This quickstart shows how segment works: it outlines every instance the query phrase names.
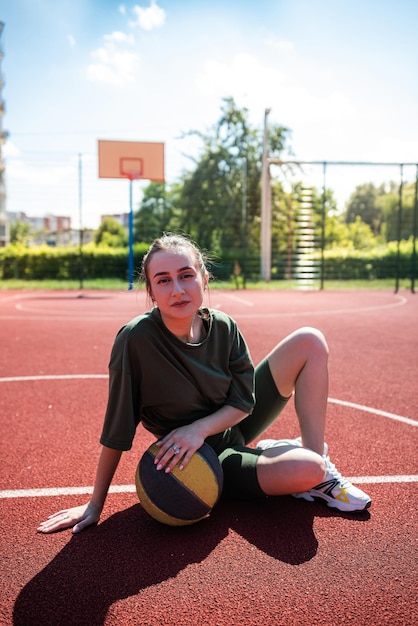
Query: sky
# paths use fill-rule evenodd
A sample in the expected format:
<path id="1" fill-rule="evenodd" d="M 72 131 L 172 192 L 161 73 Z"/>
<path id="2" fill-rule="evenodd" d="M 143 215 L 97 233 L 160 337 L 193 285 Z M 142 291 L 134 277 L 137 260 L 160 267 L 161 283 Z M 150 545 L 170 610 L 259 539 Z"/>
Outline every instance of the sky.
<path id="1" fill-rule="evenodd" d="M 153 141 L 165 143 L 165 178 L 170 184 L 191 167 L 202 145 L 184 134 L 192 130 L 207 133 L 220 117 L 223 98 L 233 97 L 238 107 L 247 107 L 251 124 L 263 130 L 265 109 L 269 109 L 268 122 L 289 127 L 294 158 L 304 161 L 418 162 L 418 2 L 411 0 L 149 0 L 123 3 L 111 0 L 1 0 L 0 19 L 5 25 L 1 36 L 4 114 L 1 125 L 9 136 L 1 151 L 6 169 L 6 210 L 36 216 L 48 214 L 71 215 L 73 226 L 98 228 L 101 214 L 129 212 L 129 183 L 124 180 L 98 179 L 98 140 Z M 325 183 L 334 189 L 341 207 L 357 183 L 372 181 L 377 183 L 399 178 L 399 167 L 363 168 L 328 166 Z M 322 167 L 305 167 L 305 176 L 316 184 L 322 184 Z M 139 202 L 146 181 L 133 183 L 134 206 Z M 404 167 L 405 180 L 415 180 L 415 167 Z M 271 175 L 281 176 L 276 166 Z"/>

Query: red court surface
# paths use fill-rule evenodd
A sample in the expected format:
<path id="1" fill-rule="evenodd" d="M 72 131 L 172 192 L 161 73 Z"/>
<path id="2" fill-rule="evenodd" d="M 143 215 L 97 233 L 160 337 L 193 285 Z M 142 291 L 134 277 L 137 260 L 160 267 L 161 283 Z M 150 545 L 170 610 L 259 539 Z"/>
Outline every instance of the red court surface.
<path id="1" fill-rule="evenodd" d="M 250 503 L 221 501 L 208 519 L 190 527 L 175 528 L 164 526 L 150 518 L 141 507 L 133 487 L 136 463 L 153 438 L 139 427 L 133 449 L 123 455 L 99 524 L 73 537 L 69 529 L 49 536 L 35 533 L 39 522 L 60 508 L 85 502 L 94 479 L 107 392 L 107 365 L 113 339 L 121 324 L 146 309 L 144 292 L 94 292 L 0 291 L 0 409 L 1 439 L 0 624 L 21 626 L 170 625 L 184 626 L 287 625 L 366 625 L 412 626 L 418 623 L 417 582 L 418 296 L 409 292 L 345 291 L 303 292 L 211 291 L 209 305 L 226 311 L 238 321 L 257 363 L 282 336 L 303 325 L 315 326 L 325 333 L 330 347 L 330 397 L 326 437 L 332 460 L 342 472 L 372 496 L 372 508 L 361 514 L 342 514 L 319 503 L 310 503 L 290 497 L 272 498 Z M 290 402 L 283 415 L 265 434 L 270 437 L 293 437 L 299 434 L 293 406 Z"/>

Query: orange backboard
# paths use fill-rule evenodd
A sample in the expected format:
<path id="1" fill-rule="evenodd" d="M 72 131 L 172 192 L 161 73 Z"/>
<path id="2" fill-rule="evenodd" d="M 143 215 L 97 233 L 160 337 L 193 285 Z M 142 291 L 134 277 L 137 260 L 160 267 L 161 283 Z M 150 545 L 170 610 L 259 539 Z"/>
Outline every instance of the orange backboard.
<path id="1" fill-rule="evenodd" d="M 143 179 L 158 182 L 164 182 L 164 143 L 153 142 L 118 141 L 106 140 L 98 140 L 98 158 L 99 178 L 125 178 L 130 180 L 139 179 Z"/>

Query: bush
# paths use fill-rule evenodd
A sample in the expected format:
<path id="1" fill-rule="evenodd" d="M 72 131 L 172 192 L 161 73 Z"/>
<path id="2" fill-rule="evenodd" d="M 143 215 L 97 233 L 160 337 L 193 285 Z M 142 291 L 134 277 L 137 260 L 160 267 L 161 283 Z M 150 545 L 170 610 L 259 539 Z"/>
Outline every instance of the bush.
<path id="1" fill-rule="evenodd" d="M 324 279 L 329 280 L 374 279 L 395 278 L 398 272 L 399 278 L 410 278 L 412 269 L 411 263 L 412 255 L 412 240 L 400 242 L 399 252 L 397 242 L 391 242 L 386 245 L 377 247 L 371 250 L 337 249 L 325 250 L 324 255 Z"/>
<path id="2" fill-rule="evenodd" d="M 78 280 L 82 274 L 85 279 L 110 278 L 128 280 L 128 248 L 113 248 L 88 244 L 83 249 L 81 255 L 78 248 L 52 248 L 45 246 L 28 248 L 21 244 L 16 244 L 0 249 L 0 279 L 21 279 L 32 280 L 53 279 Z M 371 250 L 359 250 L 343 248 L 333 248 L 324 252 L 324 280 L 374 279 L 395 278 L 398 270 L 398 278 L 410 278 L 412 271 L 412 240 L 400 242 L 399 253 L 397 242 L 391 242 L 386 245 L 377 247 Z M 260 255 L 240 250 L 228 250 L 213 261 L 210 269 L 216 280 L 228 281 L 234 277 L 234 269 L 238 264 L 247 279 L 258 279 L 260 274 Z M 285 278 L 286 259 L 284 254 L 274 254 L 272 266 L 272 276 L 277 279 Z M 139 273 L 143 257 L 149 245 L 141 243 L 134 246 L 134 269 Z M 321 256 L 319 252 L 315 255 L 319 264 Z"/>
<path id="3" fill-rule="evenodd" d="M 21 245 L 12 245 L 0 250 L 0 278 L 5 279 L 22 279 L 31 280 L 54 279 L 78 279 L 82 273 L 84 278 L 119 278 L 123 280 L 127 279 L 128 265 L 128 248 L 117 248 L 97 247 L 93 244 L 88 244 L 82 250 L 82 255 L 78 248 L 51 248 L 47 246 L 33 247 L 28 248 Z M 148 248 L 147 244 L 135 244 L 134 249 L 134 267 L 139 269 L 141 265 L 143 256 Z"/>

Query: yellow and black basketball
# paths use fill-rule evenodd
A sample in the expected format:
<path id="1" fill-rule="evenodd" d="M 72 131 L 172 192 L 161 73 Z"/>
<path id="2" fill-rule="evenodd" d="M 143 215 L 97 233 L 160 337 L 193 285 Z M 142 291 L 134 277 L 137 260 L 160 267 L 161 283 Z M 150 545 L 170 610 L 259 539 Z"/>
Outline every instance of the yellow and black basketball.
<path id="1" fill-rule="evenodd" d="M 137 493 L 142 506 L 151 516 L 162 523 L 174 526 L 189 525 L 199 521 L 208 516 L 220 497 L 223 485 L 223 471 L 215 451 L 206 443 L 196 451 L 185 468 L 180 470 L 177 464 L 169 474 L 157 469 L 154 460 L 159 448 L 154 442 L 145 452 L 138 464 L 135 480 Z"/>

